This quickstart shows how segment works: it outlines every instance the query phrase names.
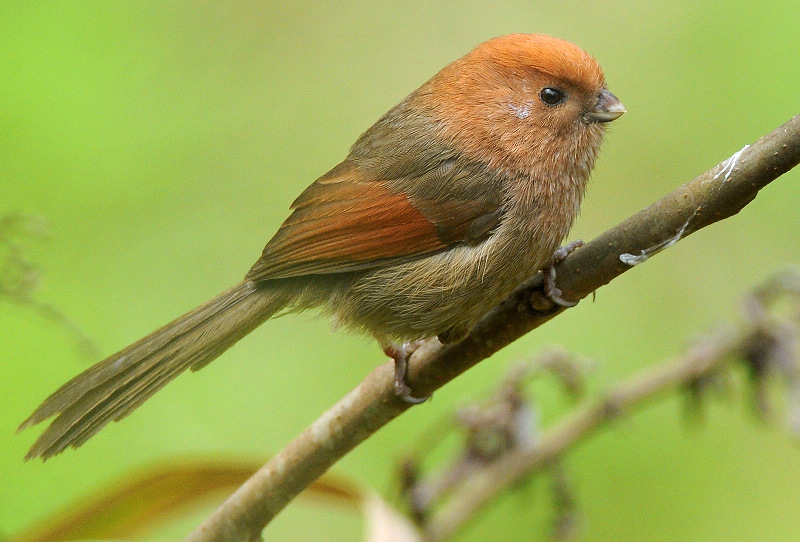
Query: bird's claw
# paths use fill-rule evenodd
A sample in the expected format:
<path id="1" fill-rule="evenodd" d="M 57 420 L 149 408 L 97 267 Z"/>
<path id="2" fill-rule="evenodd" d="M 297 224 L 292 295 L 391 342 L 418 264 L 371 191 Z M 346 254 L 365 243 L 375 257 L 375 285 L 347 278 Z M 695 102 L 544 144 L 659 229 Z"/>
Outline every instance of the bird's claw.
<path id="1" fill-rule="evenodd" d="M 561 297 L 562 292 L 556 285 L 556 275 L 555 266 L 560 263 L 570 254 L 575 250 L 584 244 L 582 240 L 576 240 L 564 246 L 560 247 L 556 250 L 547 266 L 543 268 L 544 286 L 544 293 L 553 303 L 566 308 L 577 306 L 577 302 L 567 301 Z"/>
<path id="2" fill-rule="evenodd" d="M 396 376 L 394 384 L 394 390 L 396 395 L 404 401 L 411 404 L 420 404 L 428 400 L 431 396 L 421 397 L 414 397 L 411 393 L 411 389 L 403 379 L 398 380 Z"/>
<path id="3" fill-rule="evenodd" d="M 430 398 L 430 396 L 422 397 L 416 397 L 411 394 L 412 391 L 407 382 L 408 364 L 408 359 L 412 353 L 416 350 L 420 343 L 419 341 L 415 341 L 405 343 L 400 347 L 389 346 L 384 349 L 385 353 L 394 360 L 395 364 L 394 390 L 396 395 L 404 401 L 411 404 L 419 404 L 424 402 Z"/>

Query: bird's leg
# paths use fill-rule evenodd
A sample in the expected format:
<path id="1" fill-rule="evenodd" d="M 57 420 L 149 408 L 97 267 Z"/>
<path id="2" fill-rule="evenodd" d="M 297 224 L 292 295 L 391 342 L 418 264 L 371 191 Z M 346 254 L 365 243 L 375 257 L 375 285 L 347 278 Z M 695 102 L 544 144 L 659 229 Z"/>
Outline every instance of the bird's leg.
<path id="1" fill-rule="evenodd" d="M 420 345 L 421 341 L 404 342 L 401 346 L 391 345 L 384 347 L 384 353 L 395 361 L 395 368 L 394 389 L 396 394 L 405 401 L 412 404 L 419 404 L 427 400 L 430 396 L 419 398 L 411 395 L 411 387 L 407 384 L 408 364 L 408 359 Z"/>
<path id="2" fill-rule="evenodd" d="M 557 287 L 555 282 L 556 278 L 555 266 L 562 261 L 575 250 L 585 243 L 581 240 L 576 240 L 556 250 L 547 266 L 542 269 L 544 280 L 544 294 L 556 304 L 565 307 L 572 307 L 578 304 L 576 302 L 568 301 L 563 299 L 561 290 Z"/>

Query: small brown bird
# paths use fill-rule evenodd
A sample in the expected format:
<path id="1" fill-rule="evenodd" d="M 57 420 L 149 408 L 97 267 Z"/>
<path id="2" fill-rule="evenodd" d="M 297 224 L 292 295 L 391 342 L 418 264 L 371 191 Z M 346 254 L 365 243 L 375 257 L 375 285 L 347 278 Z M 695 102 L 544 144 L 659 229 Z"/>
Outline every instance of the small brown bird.
<path id="1" fill-rule="evenodd" d="M 405 382 L 405 341 L 437 336 L 448 343 L 463 337 L 479 319 L 524 280 L 548 264 L 575 218 L 607 124 L 626 112 L 619 100 L 607 90 L 602 70 L 591 56 L 571 43 L 543 35 L 513 34 L 489 40 L 448 66 L 390 110 L 356 141 L 345 160 L 311 184 L 292 204 L 293 211 L 266 246 L 261 257 L 239 284 L 78 375 L 47 398 L 19 429 L 56 417 L 25 456 L 47 458 L 83 443 L 111 421 L 122 419 L 184 370 L 202 368 L 280 310 L 298 311 L 318 306 L 331 314 L 338 325 L 370 333 L 397 362 L 396 390 L 400 396 L 413 401 Z"/>

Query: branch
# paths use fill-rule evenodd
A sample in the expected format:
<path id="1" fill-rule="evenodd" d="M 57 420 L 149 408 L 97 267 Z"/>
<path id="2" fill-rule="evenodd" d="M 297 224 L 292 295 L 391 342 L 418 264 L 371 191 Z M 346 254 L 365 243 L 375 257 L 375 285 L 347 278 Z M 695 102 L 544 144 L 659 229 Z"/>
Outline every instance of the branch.
<path id="1" fill-rule="evenodd" d="M 703 227 L 736 214 L 755 198 L 759 190 L 800 162 L 800 118 L 799 114 L 779 128 L 600 236 L 576 251 L 556 267 L 565 299 L 582 299 L 624 272 Z M 185 539 L 192 542 L 258 540 L 263 527 L 299 493 L 349 451 L 411 406 L 398 398 L 393 391 L 393 362 L 378 366 L 353 390 L 317 420 L 257 472 Z M 474 365 L 564 311 L 543 294 L 541 273 L 523 284 L 507 299 L 485 316 L 464 340 L 456 344 L 442 345 L 435 339 L 425 342 L 412 356 L 408 380 L 417 395 L 428 395 Z M 566 434 L 559 438 L 577 438 Z"/>
<path id="2" fill-rule="evenodd" d="M 800 380 L 800 269 L 791 269 L 774 277 L 744 299 L 743 324 L 719 328 L 698 341 L 682 356 L 655 368 L 648 369 L 605 392 L 599 398 L 588 400 L 532 443 L 521 440 L 493 461 L 483 462 L 460 479 L 457 489 L 446 496 L 446 504 L 422 522 L 425 542 L 441 542 L 450 538 L 477 516 L 477 512 L 503 492 L 515 487 L 528 478 L 558 463 L 559 459 L 580 441 L 592 435 L 594 431 L 621 417 L 625 417 L 675 391 L 686 391 L 694 406 L 726 367 L 737 362 L 745 366 L 747 375 L 754 392 L 752 399 L 758 413 L 766 418 L 772 410 L 772 399 L 768 390 L 776 375 L 784 381 L 789 403 L 797 400 L 796 394 Z M 424 518 L 434 507 L 431 502 L 426 502 L 421 514 Z M 789 421 L 796 423 L 797 414 L 789 407 Z"/>
<path id="3" fill-rule="evenodd" d="M 621 384 L 572 414 L 542 435 L 534 447 L 515 451 L 472 476 L 448 499 L 449 503 L 425 525 L 424 538 L 427 542 L 439 542 L 450 538 L 476 516 L 478 511 L 504 491 L 514 486 L 522 480 L 543 470 L 551 465 L 578 442 L 590 436 L 596 429 L 621 416 L 626 416 L 658 397 L 685 386 L 689 386 L 734 360 L 730 355 L 752 340 L 752 336 L 743 337 L 725 330 L 706 340 L 683 358 L 654 369 L 649 369 Z"/>

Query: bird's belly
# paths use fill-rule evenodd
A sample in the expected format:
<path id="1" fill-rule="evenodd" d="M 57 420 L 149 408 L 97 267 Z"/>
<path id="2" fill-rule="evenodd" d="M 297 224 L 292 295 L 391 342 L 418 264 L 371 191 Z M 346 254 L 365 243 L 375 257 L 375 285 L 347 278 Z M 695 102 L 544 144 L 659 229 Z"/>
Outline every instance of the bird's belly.
<path id="1" fill-rule="evenodd" d="M 337 323 L 371 333 L 382 343 L 413 340 L 437 335 L 455 330 L 456 334 L 469 331 L 480 318 L 509 294 L 520 283 L 537 272 L 552 254 L 552 250 L 520 251 L 511 258 L 498 258 L 493 255 L 476 253 L 480 248 L 464 246 L 417 260 L 366 272 L 347 287 L 334 294 L 331 305 Z"/>

